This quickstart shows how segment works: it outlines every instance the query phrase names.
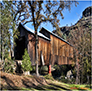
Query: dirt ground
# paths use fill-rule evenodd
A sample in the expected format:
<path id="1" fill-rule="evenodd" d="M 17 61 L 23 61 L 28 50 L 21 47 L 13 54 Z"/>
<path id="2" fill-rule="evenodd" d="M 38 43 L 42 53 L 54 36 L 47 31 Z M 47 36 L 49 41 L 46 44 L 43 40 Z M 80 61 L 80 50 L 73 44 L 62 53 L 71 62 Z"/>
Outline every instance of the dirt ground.
<path id="1" fill-rule="evenodd" d="M 26 88 L 30 87 L 34 88 L 38 86 L 39 85 L 40 86 L 48 84 L 47 83 L 47 81 L 42 77 L 33 76 L 27 77 L 29 76 L 22 76 L 24 75 L 21 76 L 8 73 L 2 72 L 0 71 L 1 78 L 0 81 L 1 87 L 0 88 L 3 89 L 18 89 L 22 87 Z"/>
<path id="2" fill-rule="evenodd" d="M 48 80 L 41 76 L 37 77 L 38 76 L 29 75 L 31 76 L 16 75 L 8 73 L 7 73 L 0 71 L 0 77 L 1 75 L 0 80 L 0 89 L 3 90 L 70 90 L 69 86 L 64 85 L 56 81 Z"/>

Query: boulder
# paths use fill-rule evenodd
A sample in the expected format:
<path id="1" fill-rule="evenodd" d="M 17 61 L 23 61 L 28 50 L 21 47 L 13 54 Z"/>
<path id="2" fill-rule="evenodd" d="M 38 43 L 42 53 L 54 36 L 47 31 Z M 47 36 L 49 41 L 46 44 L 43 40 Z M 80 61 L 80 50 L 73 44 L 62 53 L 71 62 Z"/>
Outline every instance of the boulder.
<path id="1" fill-rule="evenodd" d="M 72 76 L 73 78 L 73 75 L 72 70 L 69 70 L 66 75 L 66 77 L 70 79 Z"/>
<path id="2" fill-rule="evenodd" d="M 22 74 L 26 75 L 30 75 L 30 71 L 26 71 Z"/>

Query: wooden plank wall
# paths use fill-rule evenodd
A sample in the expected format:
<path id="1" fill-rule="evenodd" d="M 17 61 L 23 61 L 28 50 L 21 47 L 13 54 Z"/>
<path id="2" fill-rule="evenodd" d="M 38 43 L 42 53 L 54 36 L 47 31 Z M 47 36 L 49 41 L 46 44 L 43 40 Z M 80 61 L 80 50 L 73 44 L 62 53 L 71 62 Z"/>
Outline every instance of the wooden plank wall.
<path id="1" fill-rule="evenodd" d="M 64 64 L 72 64 L 72 60 L 70 60 L 70 57 L 73 57 L 73 47 L 66 43 L 56 37 L 52 35 L 50 35 L 51 40 L 50 44 L 51 42 L 51 63 L 52 65 L 57 64 L 61 65 Z"/>
<path id="2" fill-rule="evenodd" d="M 32 65 L 35 65 L 35 38 L 33 34 L 28 33 L 28 47 L 27 45 L 28 49 L 28 52 L 31 59 Z"/>
<path id="3" fill-rule="evenodd" d="M 38 57 L 39 65 L 41 65 L 41 50 L 42 52 L 45 64 L 46 65 L 50 64 L 49 63 L 51 50 L 49 49 L 51 48 L 50 45 L 50 41 L 44 39 L 40 37 L 39 36 L 38 49 Z M 31 59 L 32 64 L 35 65 L 35 38 L 32 34 L 28 34 L 29 43 L 28 44 L 28 49 L 29 55 Z"/>
<path id="4" fill-rule="evenodd" d="M 38 52 L 39 62 L 41 65 L 41 50 L 42 52 L 45 64 L 46 65 L 48 65 L 50 60 L 50 54 L 51 52 L 50 47 L 51 49 L 50 45 L 51 47 L 50 41 L 43 39 L 39 37 L 39 42 L 38 47 L 39 45 Z"/>
<path id="5" fill-rule="evenodd" d="M 73 55 L 73 47 L 66 43 L 56 37 L 52 35 L 50 35 L 50 37 L 51 41 L 49 41 L 40 37 L 39 36 L 38 51 L 38 55 L 39 65 L 41 65 L 41 50 L 43 55 L 43 56 L 45 64 L 45 65 L 49 65 L 50 59 L 51 61 L 51 63 L 52 65 L 57 64 L 61 65 L 66 64 L 72 64 L 72 60 L 70 60 L 70 56 L 72 59 Z M 33 65 L 34 63 L 35 65 L 35 40 L 33 35 L 29 34 L 28 37 L 29 41 L 28 45 L 29 49 L 27 50 L 29 50 L 29 54 Z"/>

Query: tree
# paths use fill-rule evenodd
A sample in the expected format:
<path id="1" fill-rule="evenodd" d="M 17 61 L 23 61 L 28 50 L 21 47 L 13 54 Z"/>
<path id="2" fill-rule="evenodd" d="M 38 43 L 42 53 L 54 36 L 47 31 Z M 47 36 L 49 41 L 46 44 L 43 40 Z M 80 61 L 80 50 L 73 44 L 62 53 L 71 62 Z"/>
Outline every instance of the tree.
<path id="1" fill-rule="evenodd" d="M 5 59 L 4 71 L 9 73 L 12 72 L 13 74 L 14 70 L 14 59 L 13 61 L 10 57 L 7 57 L 6 61 Z"/>
<path id="2" fill-rule="evenodd" d="M 79 61 L 77 65 L 78 67 L 77 66 L 78 69 L 77 70 L 78 74 L 76 76 L 76 81 L 80 80 L 79 81 L 79 82 L 76 83 L 83 83 L 87 81 L 87 77 L 88 79 L 90 77 L 91 80 L 91 28 L 92 24 L 91 25 L 91 20 L 86 21 L 85 18 L 86 17 L 82 18 L 80 22 L 75 25 L 74 28 L 73 27 L 71 31 L 70 29 L 70 33 L 67 39 L 71 44 L 73 44 L 77 51 L 74 53 L 76 54 L 75 57 L 79 59 Z M 76 59 L 75 60 L 76 62 Z"/>
<path id="3" fill-rule="evenodd" d="M 0 54 L 1 52 L 0 56 L 1 54 L 1 59 L 3 64 L 3 68 L 5 63 L 6 62 L 4 62 L 6 58 L 8 61 L 9 51 L 10 53 L 10 57 L 12 53 L 12 49 L 14 45 L 13 46 L 14 41 L 14 38 L 17 38 L 18 32 L 16 29 L 16 23 L 15 22 L 17 21 L 13 21 L 13 14 L 14 12 L 12 6 L 12 2 L 5 1 L 1 1 L 3 2 L 0 2 L 0 9 L 1 15 L 0 22 L 1 20 L 0 25 L 1 28 L 0 33 L 0 40 L 1 46 L 1 50 Z"/>
<path id="4" fill-rule="evenodd" d="M 20 19 L 22 23 L 25 24 L 29 22 L 34 26 L 35 34 L 36 41 L 35 44 L 35 48 L 36 62 L 35 61 L 36 65 L 36 73 L 38 76 L 38 54 L 37 50 L 38 38 L 37 33 L 38 29 L 42 22 L 43 23 L 50 22 L 53 26 L 54 27 L 57 29 L 59 29 L 59 22 L 60 18 L 64 18 L 63 15 L 62 11 L 66 8 L 70 10 L 71 8 L 71 4 L 75 3 L 76 7 L 77 5 L 79 3 L 74 0 L 75 1 L 66 1 L 68 0 L 64 1 L 49 1 L 51 0 L 47 1 L 42 1 L 44 0 L 40 1 L 32 1 L 34 0 L 26 1 L 23 0 L 18 2 L 17 1 L 13 1 L 13 5 L 14 4 L 16 8 L 15 9 L 15 17 L 14 19 L 18 21 L 19 20 L 20 22 Z"/>
<path id="5" fill-rule="evenodd" d="M 22 69 L 25 71 L 31 71 L 32 70 L 31 63 L 29 55 L 27 51 L 27 50 L 26 48 L 23 56 L 22 65 Z"/>

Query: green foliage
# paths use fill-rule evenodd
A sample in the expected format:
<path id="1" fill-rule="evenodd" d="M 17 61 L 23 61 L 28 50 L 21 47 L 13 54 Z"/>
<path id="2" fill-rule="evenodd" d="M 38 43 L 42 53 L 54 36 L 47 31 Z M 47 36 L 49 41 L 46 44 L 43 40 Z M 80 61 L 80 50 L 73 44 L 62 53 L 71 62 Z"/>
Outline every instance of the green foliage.
<path id="1" fill-rule="evenodd" d="M 62 30 L 56 30 L 56 34 L 65 40 L 67 40 L 67 35 L 62 32 L 60 31 Z"/>
<path id="2" fill-rule="evenodd" d="M 47 71 L 48 73 L 48 67 L 46 66 L 42 66 L 41 69 L 41 71 Z"/>
<path id="3" fill-rule="evenodd" d="M 45 75 L 49 74 L 48 73 L 48 67 L 46 66 L 42 66 L 40 70 L 40 74 Z"/>
<path id="4" fill-rule="evenodd" d="M 65 79 L 65 76 L 61 77 L 61 79 L 57 79 L 58 81 L 63 82 L 69 84 L 75 84 L 75 78 L 69 79 Z"/>
<path id="5" fill-rule="evenodd" d="M 66 34 L 64 34 L 63 33 L 62 38 L 66 40 L 67 38 Z"/>
<path id="6" fill-rule="evenodd" d="M 22 69 L 25 71 L 31 71 L 32 69 L 31 63 L 29 55 L 27 51 L 27 50 L 26 48 L 23 56 L 22 65 Z"/>
<path id="7" fill-rule="evenodd" d="M 66 76 L 67 70 L 68 72 L 70 68 L 71 70 L 71 66 L 67 65 L 61 65 L 63 66 L 55 65 L 54 68 L 55 69 L 52 73 L 53 77 L 56 78 L 62 76 Z"/>
<path id="8" fill-rule="evenodd" d="M 0 51 L 0 56 L 2 61 L 5 62 L 4 60 L 7 60 L 10 64 L 11 62 L 8 61 L 11 61 L 12 60 L 8 58 L 9 54 L 9 51 L 11 56 L 11 53 L 14 48 L 14 39 L 17 38 L 18 34 L 18 32 L 16 28 L 16 21 L 13 20 L 14 16 L 13 18 L 14 11 L 13 10 L 13 5 L 11 1 L 6 1 L 2 0 L 4 1 L 0 2 L 0 11 L 1 15 L 0 20 L 1 21 L 0 24 L 1 27 L 0 32 L 1 36 L 0 34 L 0 44 L 1 42 L 0 46 L 1 50 Z"/>
<path id="9" fill-rule="evenodd" d="M 53 76 L 49 74 L 44 76 L 46 79 L 54 80 Z"/>
<path id="10" fill-rule="evenodd" d="M 14 69 L 13 71 L 14 65 L 14 60 L 12 60 L 9 56 L 5 61 L 4 67 L 4 71 L 10 73 L 10 72 L 13 73 Z"/>
<path id="11" fill-rule="evenodd" d="M 76 7 L 78 3 L 78 2 L 75 1 L 75 0 L 67 2 L 68 1 L 64 2 L 66 1 L 44 1 L 46 2 L 42 1 L 35 1 L 37 2 L 33 1 L 26 1 L 26 2 L 23 0 L 22 1 L 21 3 L 21 1 L 17 2 L 13 2 L 15 6 L 16 9 L 17 7 L 18 11 L 17 13 L 17 9 L 15 13 L 16 13 L 15 19 L 19 21 L 20 19 L 22 23 L 25 24 L 29 22 L 31 22 L 31 23 L 34 27 L 35 31 L 37 31 L 39 26 L 42 24 L 40 23 L 44 23 L 49 22 L 54 26 L 52 27 L 56 27 L 58 30 L 60 23 L 59 24 L 60 18 L 62 19 L 64 18 L 63 13 L 62 11 L 66 8 L 67 9 L 70 11 L 71 9 L 71 5 L 74 4 L 75 4 Z M 21 14 L 22 13 L 24 14 Z"/>
<path id="12" fill-rule="evenodd" d="M 91 60 L 90 62 L 87 58 L 86 61 L 87 70 L 88 76 L 90 72 L 91 74 L 91 67 L 92 69 Z"/>

